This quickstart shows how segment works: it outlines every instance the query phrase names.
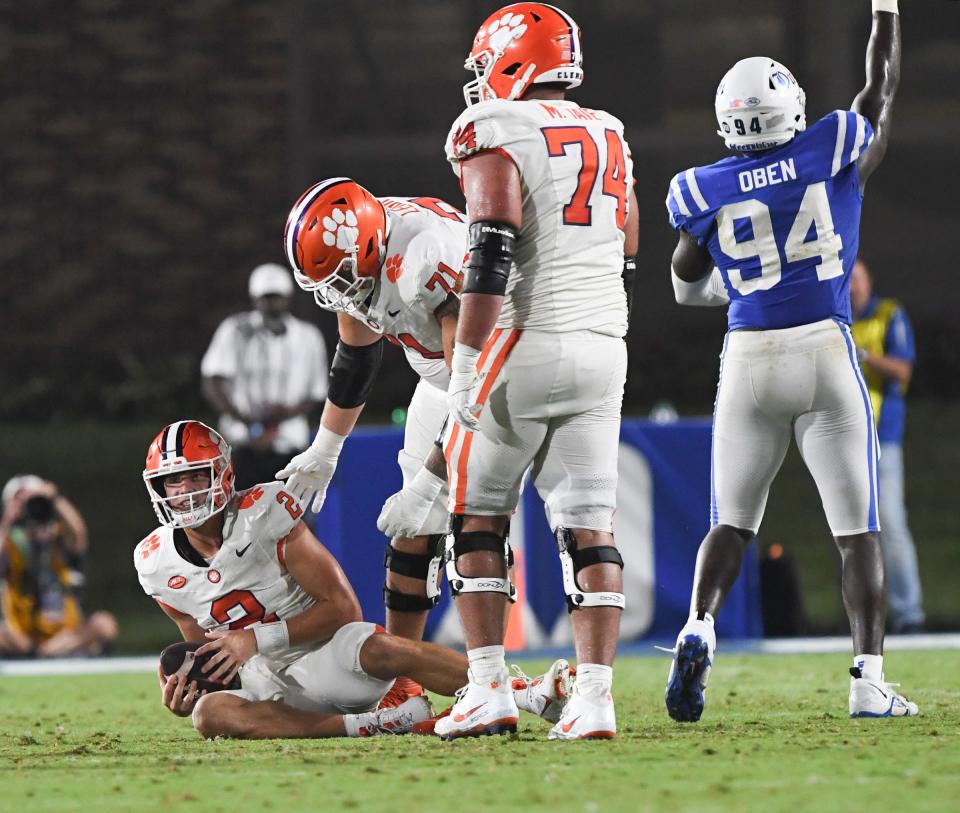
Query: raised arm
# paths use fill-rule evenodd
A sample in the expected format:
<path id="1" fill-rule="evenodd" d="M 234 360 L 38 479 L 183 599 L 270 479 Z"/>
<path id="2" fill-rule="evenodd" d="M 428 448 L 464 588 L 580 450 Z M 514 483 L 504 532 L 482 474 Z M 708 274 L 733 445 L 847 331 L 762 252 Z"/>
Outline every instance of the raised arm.
<path id="1" fill-rule="evenodd" d="M 869 177 L 882 161 L 890 138 L 893 104 L 900 77 L 901 51 L 900 19 L 897 8 L 897 0 L 872 0 L 873 14 L 872 28 L 866 54 L 866 84 L 853 101 L 852 110 L 866 117 L 874 129 L 874 136 L 870 145 L 858 159 L 858 166 L 861 191 Z"/>

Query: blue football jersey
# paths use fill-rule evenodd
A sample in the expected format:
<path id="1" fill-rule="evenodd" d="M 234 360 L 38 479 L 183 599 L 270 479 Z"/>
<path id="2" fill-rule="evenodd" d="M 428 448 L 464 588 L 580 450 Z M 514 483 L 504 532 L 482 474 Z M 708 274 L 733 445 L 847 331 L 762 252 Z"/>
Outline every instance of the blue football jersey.
<path id="1" fill-rule="evenodd" d="M 776 329 L 811 323 L 830 317 L 850 324 L 849 275 L 857 254 L 862 200 L 856 161 L 874 137 L 871 125 L 863 116 L 849 111 L 833 111 L 780 147 L 759 153 L 731 156 L 708 166 L 688 169 L 672 178 L 666 202 L 672 227 L 685 231 L 707 248 L 720 271 L 729 296 L 728 323 L 730 330 L 745 328 Z"/>

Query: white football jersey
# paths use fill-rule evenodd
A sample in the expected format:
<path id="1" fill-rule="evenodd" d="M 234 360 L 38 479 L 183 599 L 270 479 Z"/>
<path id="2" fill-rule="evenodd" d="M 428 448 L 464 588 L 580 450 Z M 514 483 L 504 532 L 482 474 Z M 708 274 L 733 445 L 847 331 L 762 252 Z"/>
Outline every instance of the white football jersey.
<path id="1" fill-rule="evenodd" d="M 459 293 L 462 265 L 467 247 L 467 228 L 464 215 L 442 200 L 427 197 L 413 198 L 386 197 L 378 199 L 384 206 L 388 220 L 387 252 L 379 282 L 369 307 L 369 317 L 389 340 L 403 349 L 411 367 L 422 379 L 445 392 L 449 381 L 449 374 L 444 361 L 440 326 L 433 312 L 447 299 L 449 293 Z"/>
<path id="2" fill-rule="evenodd" d="M 314 601 L 288 573 L 284 562 L 283 541 L 300 519 L 303 511 L 292 496 L 284 491 L 280 482 L 270 482 L 239 493 L 224 510 L 223 545 L 206 567 L 193 563 L 178 552 L 174 534 L 178 534 L 182 546 L 187 541 L 184 532 L 161 526 L 140 542 L 134 550 L 134 561 L 143 590 L 156 600 L 194 618 L 204 630 L 242 629 L 253 624 L 288 619 L 313 605 Z M 291 648 L 277 660 L 291 662 L 317 646 Z"/>
<path id="3" fill-rule="evenodd" d="M 584 108 L 569 100 L 490 100 L 468 107 L 455 122 L 446 141 L 446 155 L 459 177 L 460 161 L 482 151 L 497 151 L 509 157 L 520 171 L 522 190 L 522 226 L 498 327 L 563 332 L 585 329 L 622 338 L 626 331 L 626 299 L 622 281 L 624 233 L 629 191 L 632 184 L 632 161 L 620 121 L 606 112 Z"/>

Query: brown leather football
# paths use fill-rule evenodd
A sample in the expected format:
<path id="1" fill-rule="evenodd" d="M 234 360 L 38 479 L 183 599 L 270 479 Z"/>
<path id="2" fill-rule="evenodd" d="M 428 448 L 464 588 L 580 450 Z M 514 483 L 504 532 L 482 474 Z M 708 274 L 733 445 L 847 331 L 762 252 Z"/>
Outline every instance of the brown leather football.
<path id="1" fill-rule="evenodd" d="M 202 666 L 207 663 L 212 654 L 196 656 L 195 651 L 204 643 L 180 641 L 164 648 L 160 657 L 160 665 L 163 676 L 178 675 L 185 671 L 187 675 L 187 686 L 192 681 L 196 680 L 199 689 L 211 692 L 227 689 L 241 689 L 239 674 L 228 684 L 218 681 L 211 681 L 202 670 Z"/>

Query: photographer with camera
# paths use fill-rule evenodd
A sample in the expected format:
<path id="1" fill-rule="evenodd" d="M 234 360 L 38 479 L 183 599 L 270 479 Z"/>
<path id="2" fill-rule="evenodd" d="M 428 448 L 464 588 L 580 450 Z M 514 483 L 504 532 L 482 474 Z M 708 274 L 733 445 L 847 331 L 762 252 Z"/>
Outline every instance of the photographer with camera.
<path id="1" fill-rule="evenodd" d="M 84 561 L 88 546 L 87 528 L 82 516 L 53 483 L 31 474 L 12 477 L 2 489 L 2 515 L 0 519 L 0 579 L 2 583 L 2 620 L 0 624 L 0 656 L 53 657 L 80 654 L 97 655 L 117 636 L 117 622 L 111 613 L 100 611 L 85 619 L 82 608 L 82 593 L 84 585 Z"/>

